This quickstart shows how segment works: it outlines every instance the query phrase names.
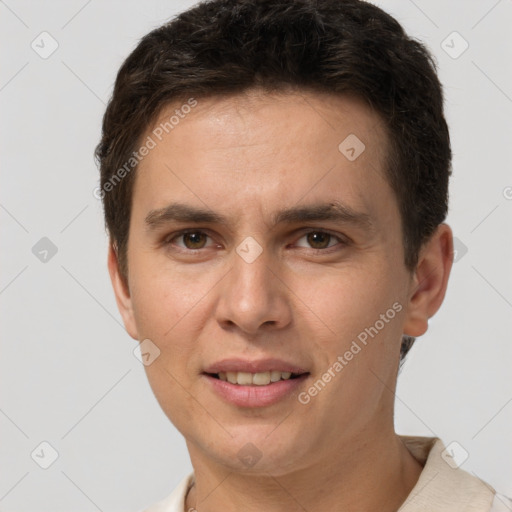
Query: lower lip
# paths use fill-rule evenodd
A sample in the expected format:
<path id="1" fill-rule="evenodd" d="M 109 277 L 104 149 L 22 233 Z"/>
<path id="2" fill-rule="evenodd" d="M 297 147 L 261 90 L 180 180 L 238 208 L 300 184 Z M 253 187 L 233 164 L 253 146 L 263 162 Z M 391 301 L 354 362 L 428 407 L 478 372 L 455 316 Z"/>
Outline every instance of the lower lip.
<path id="1" fill-rule="evenodd" d="M 221 398 L 235 405 L 242 407 L 261 407 L 271 405 L 290 395 L 300 387 L 310 374 L 304 374 L 299 377 L 292 379 L 282 380 L 262 386 L 254 385 L 249 386 L 233 384 L 229 382 L 218 379 L 207 374 L 203 374 L 214 390 Z"/>

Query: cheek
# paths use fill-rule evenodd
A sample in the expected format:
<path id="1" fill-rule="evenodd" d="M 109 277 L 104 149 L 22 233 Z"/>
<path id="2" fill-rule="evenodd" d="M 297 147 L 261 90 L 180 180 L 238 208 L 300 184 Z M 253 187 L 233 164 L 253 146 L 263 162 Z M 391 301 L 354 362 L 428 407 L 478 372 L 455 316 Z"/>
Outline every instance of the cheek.
<path id="1" fill-rule="evenodd" d="M 330 271 L 326 274 L 324 270 L 315 276 L 309 274 L 306 278 L 295 276 L 295 283 L 292 287 L 298 298 L 302 300 L 312 319 L 317 318 L 316 322 L 326 330 L 331 331 L 331 335 L 337 335 L 339 340 L 348 340 L 378 320 L 380 315 L 386 312 L 397 299 L 397 290 L 392 278 L 389 278 L 389 270 L 379 270 L 379 264 L 369 265 L 352 265 Z"/>
<path id="2" fill-rule="evenodd" d="M 311 280 L 300 278 L 292 289 L 296 290 L 299 297 L 305 297 L 302 318 L 313 334 L 312 341 L 318 365 L 317 370 L 322 373 L 330 368 L 337 372 L 330 393 L 324 395 L 324 399 L 334 403 L 343 402 L 343 408 L 352 410 L 355 404 L 365 400 L 378 404 L 382 391 L 382 381 L 388 382 L 398 359 L 404 309 L 397 284 L 398 280 L 391 272 L 391 268 L 384 269 L 376 261 L 373 265 L 351 266 L 314 280 L 315 286 L 311 286 Z M 333 366 L 337 361 L 340 366 L 338 371 Z M 368 415 L 374 409 L 369 406 Z"/>
<path id="3" fill-rule="evenodd" d="M 169 419 L 180 431 L 203 414 L 189 391 L 197 368 L 197 341 L 206 311 L 207 301 L 201 301 L 205 294 L 193 279 L 168 272 L 153 270 L 149 272 L 139 272 L 132 294 L 132 299 L 136 324 L 142 337 L 150 339 L 160 350 L 158 357 L 149 365 L 144 367 L 149 383 L 158 402 Z"/>
<path id="4" fill-rule="evenodd" d="M 149 265 L 150 271 L 141 271 L 138 275 L 132 295 L 132 300 L 136 325 L 142 339 L 147 338 L 157 345 L 160 353 L 155 365 L 147 366 L 146 371 L 156 394 L 161 383 L 169 393 L 169 375 L 163 375 L 164 382 L 162 384 L 158 373 L 159 369 L 165 369 L 188 388 L 201 363 L 201 354 L 197 342 L 204 336 L 204 332 L 213 315 L 212 300 L 215 285 L 220 278 L 212 273 L 201 271 L 183 273 L 171 268 L 160 268 L 157 272 L 154 265 Z M 180 389 L 176 388 L 172 394 L 179 393 Z"/>
<path id="5" fill-rule="evenodd" d="M 172 268 L 167 261 L 153 258 L 152 261 L 144 262 L 134 258 L 132 267 L 131 292 L 133 308 L 137 325 L 143 335 L 147 337 L 154 337 L 164 343 L 182 322 L 187 323 L 189 316 L 201 301 L 208 289 L 208 279 L 203 275 L 184 274 Z"/>

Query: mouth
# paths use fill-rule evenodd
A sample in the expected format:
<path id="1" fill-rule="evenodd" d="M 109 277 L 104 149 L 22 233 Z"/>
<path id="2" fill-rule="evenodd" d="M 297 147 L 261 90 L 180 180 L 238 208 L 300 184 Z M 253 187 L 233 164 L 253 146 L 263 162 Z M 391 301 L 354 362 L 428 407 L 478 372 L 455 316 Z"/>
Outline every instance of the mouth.
<path id="1" fill-rule="evenodd" d="M 310 366 L 299 366 L 297 363 L 278 358 L 252 359 L 243 359 L 239 357 L 229 357 L 206 366 L 202 372 L 203 380 L 213 394 L 223 401 L 239 407 L 264 407 L 272 405 L 284 400 L 289 400 L 305 386 L 311 375 L 310 371 L 305 370 Z"/>
<path id="2" fill-rule="evenodd" d="M 296 395 L 306 382 L 310 375 L 309 372 L 296 373 L 274 370 L 254 373 L 244 372 L 220 372 L 216 373 L 206 372 L 202 374 L 209 388 L 216 396 L 233 405 L 244 408 L 267 407 Z"/>
<path id="3" fill-rule="evenodd" d="M 277 382 L 296 379 L 309 375 L 309 372 L 300 373 L 284 372 L 276 370 L 260 372 L 255 373 L 243 372 L 229 372 L 209 373 L 205 372 L 205 374 L 213 378 L 233 384 L 241 386 L 266 386 Z"/>

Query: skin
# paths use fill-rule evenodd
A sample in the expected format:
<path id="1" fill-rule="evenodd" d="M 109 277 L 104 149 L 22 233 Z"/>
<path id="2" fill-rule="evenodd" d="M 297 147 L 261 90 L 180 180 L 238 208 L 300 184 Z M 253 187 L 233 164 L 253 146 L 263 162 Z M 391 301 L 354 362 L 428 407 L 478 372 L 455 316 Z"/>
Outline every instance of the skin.
<path id="1" fill-rule="evenodd" d="M 110 248 L 108 264 L 118 306 L 129 334 L 136 340 L 151 339 L 162 353 L 146 370 L 151 387 L 164 412 L 185 438 L 197 481 L 186 499 L 186 510 L 194 506 L 199 512 L 260 511 L 396 511 L 416 483 L 422 469 L 395 433 L 392 419 L 402 333 L 420 337 L 444 299 L 452 261 L 452 233 L 449 225 L 441 224 L 421 252 L 417 268 L 410 273 L 404 265 L 401 224 L 396 198 L 384 176 L 383 163 L 388 143 L 383 122 L 365 103 L 353 97 L 289 91 L 278 95 L 255 90 L 227 98 L 198 99 L 198 105 L 144 158 L 137 171 L 128 246 L 128 279 L 121 277 L 114 248 Z M 238 356 L 249 359 L 278 357 L 307 369 L 311 374 L 300 390 L 306 390 L 326 372 L 365 328 L 371 326 L 397 301 L 403 309 L 305 406 L 293 395 L 271 406 L 250 409 L 234 406 L 217 396 L 201 374 L 206 366 L 226 357 Z M 283 208 L 338 201 L 370 216 L 373 230 L 335 221 L 312 221 L 272 225 L 272 214 Z M 144 224 L 148 213 L 177 201 L 226 215 L 227 223 L 166 222 L 151 230 Z M 350 134 L 355 134 L 367 147 L 355 161 L 349 161 L 337 147 Z M 248 235 L 255 239 L 263 251 L 253 263 L 246 263 L 235 250 Z M 262 458 L 250 468 L 236 454 L 249 442 L 259 450 Z M 179 237 L 175 234 L 185 228 L 200 230 L 209 236 Z M 154 126 L 169 117 L 179 105 L 171 105 L 162 111 Z"/>

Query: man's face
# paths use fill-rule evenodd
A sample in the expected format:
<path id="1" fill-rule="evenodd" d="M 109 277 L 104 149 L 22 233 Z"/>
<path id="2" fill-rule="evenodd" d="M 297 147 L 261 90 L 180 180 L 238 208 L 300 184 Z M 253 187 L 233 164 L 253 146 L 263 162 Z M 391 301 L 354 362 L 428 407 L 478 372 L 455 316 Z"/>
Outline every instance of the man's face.
<path id="1" fill-rule="evenodd" d="M 325 461 L 326 454 L 349 449 L 392 428 L 393 399 L 401 337 L 406 328 L 412 280 L 404 265 L 401 223 L 395 195 L 384 177 L 384 164 L 387 140 L 381 120 L 362 102 L 353 98 L 306 94 L 268 95 L 254 91 L 247 95 L 202 100 L 160 141 L 148 131 L 157 144 L 137 168 L 128 245 L 128 310 L 123 313 L 127 329 L 135 339 L 152 341 L 161 353 L 146 369 L 150 384 L 164 412 L 185 437 L 191 454 L 228 467 L 275 475 Z M 307 372 L 295 383 L 273 383 L 254 392 L 222 382 L 204 372 L 220 361 L 235 358 L 251 362 L 275 358 Z M 211 213 L 213 218 L 176 220 L 171 205 L 177 204 Z M 179 105 L 172 105 L 161 113 L 153 129 L 169 119 Z M 252 470 L 243 455 L 248 453 L 261 458 Z M 351 215 L 328 216 L 344 207 Z M 229 387 L 227 398 L 217 390 Z M 271 390 L 278 385 L 282 396 Z"/>

